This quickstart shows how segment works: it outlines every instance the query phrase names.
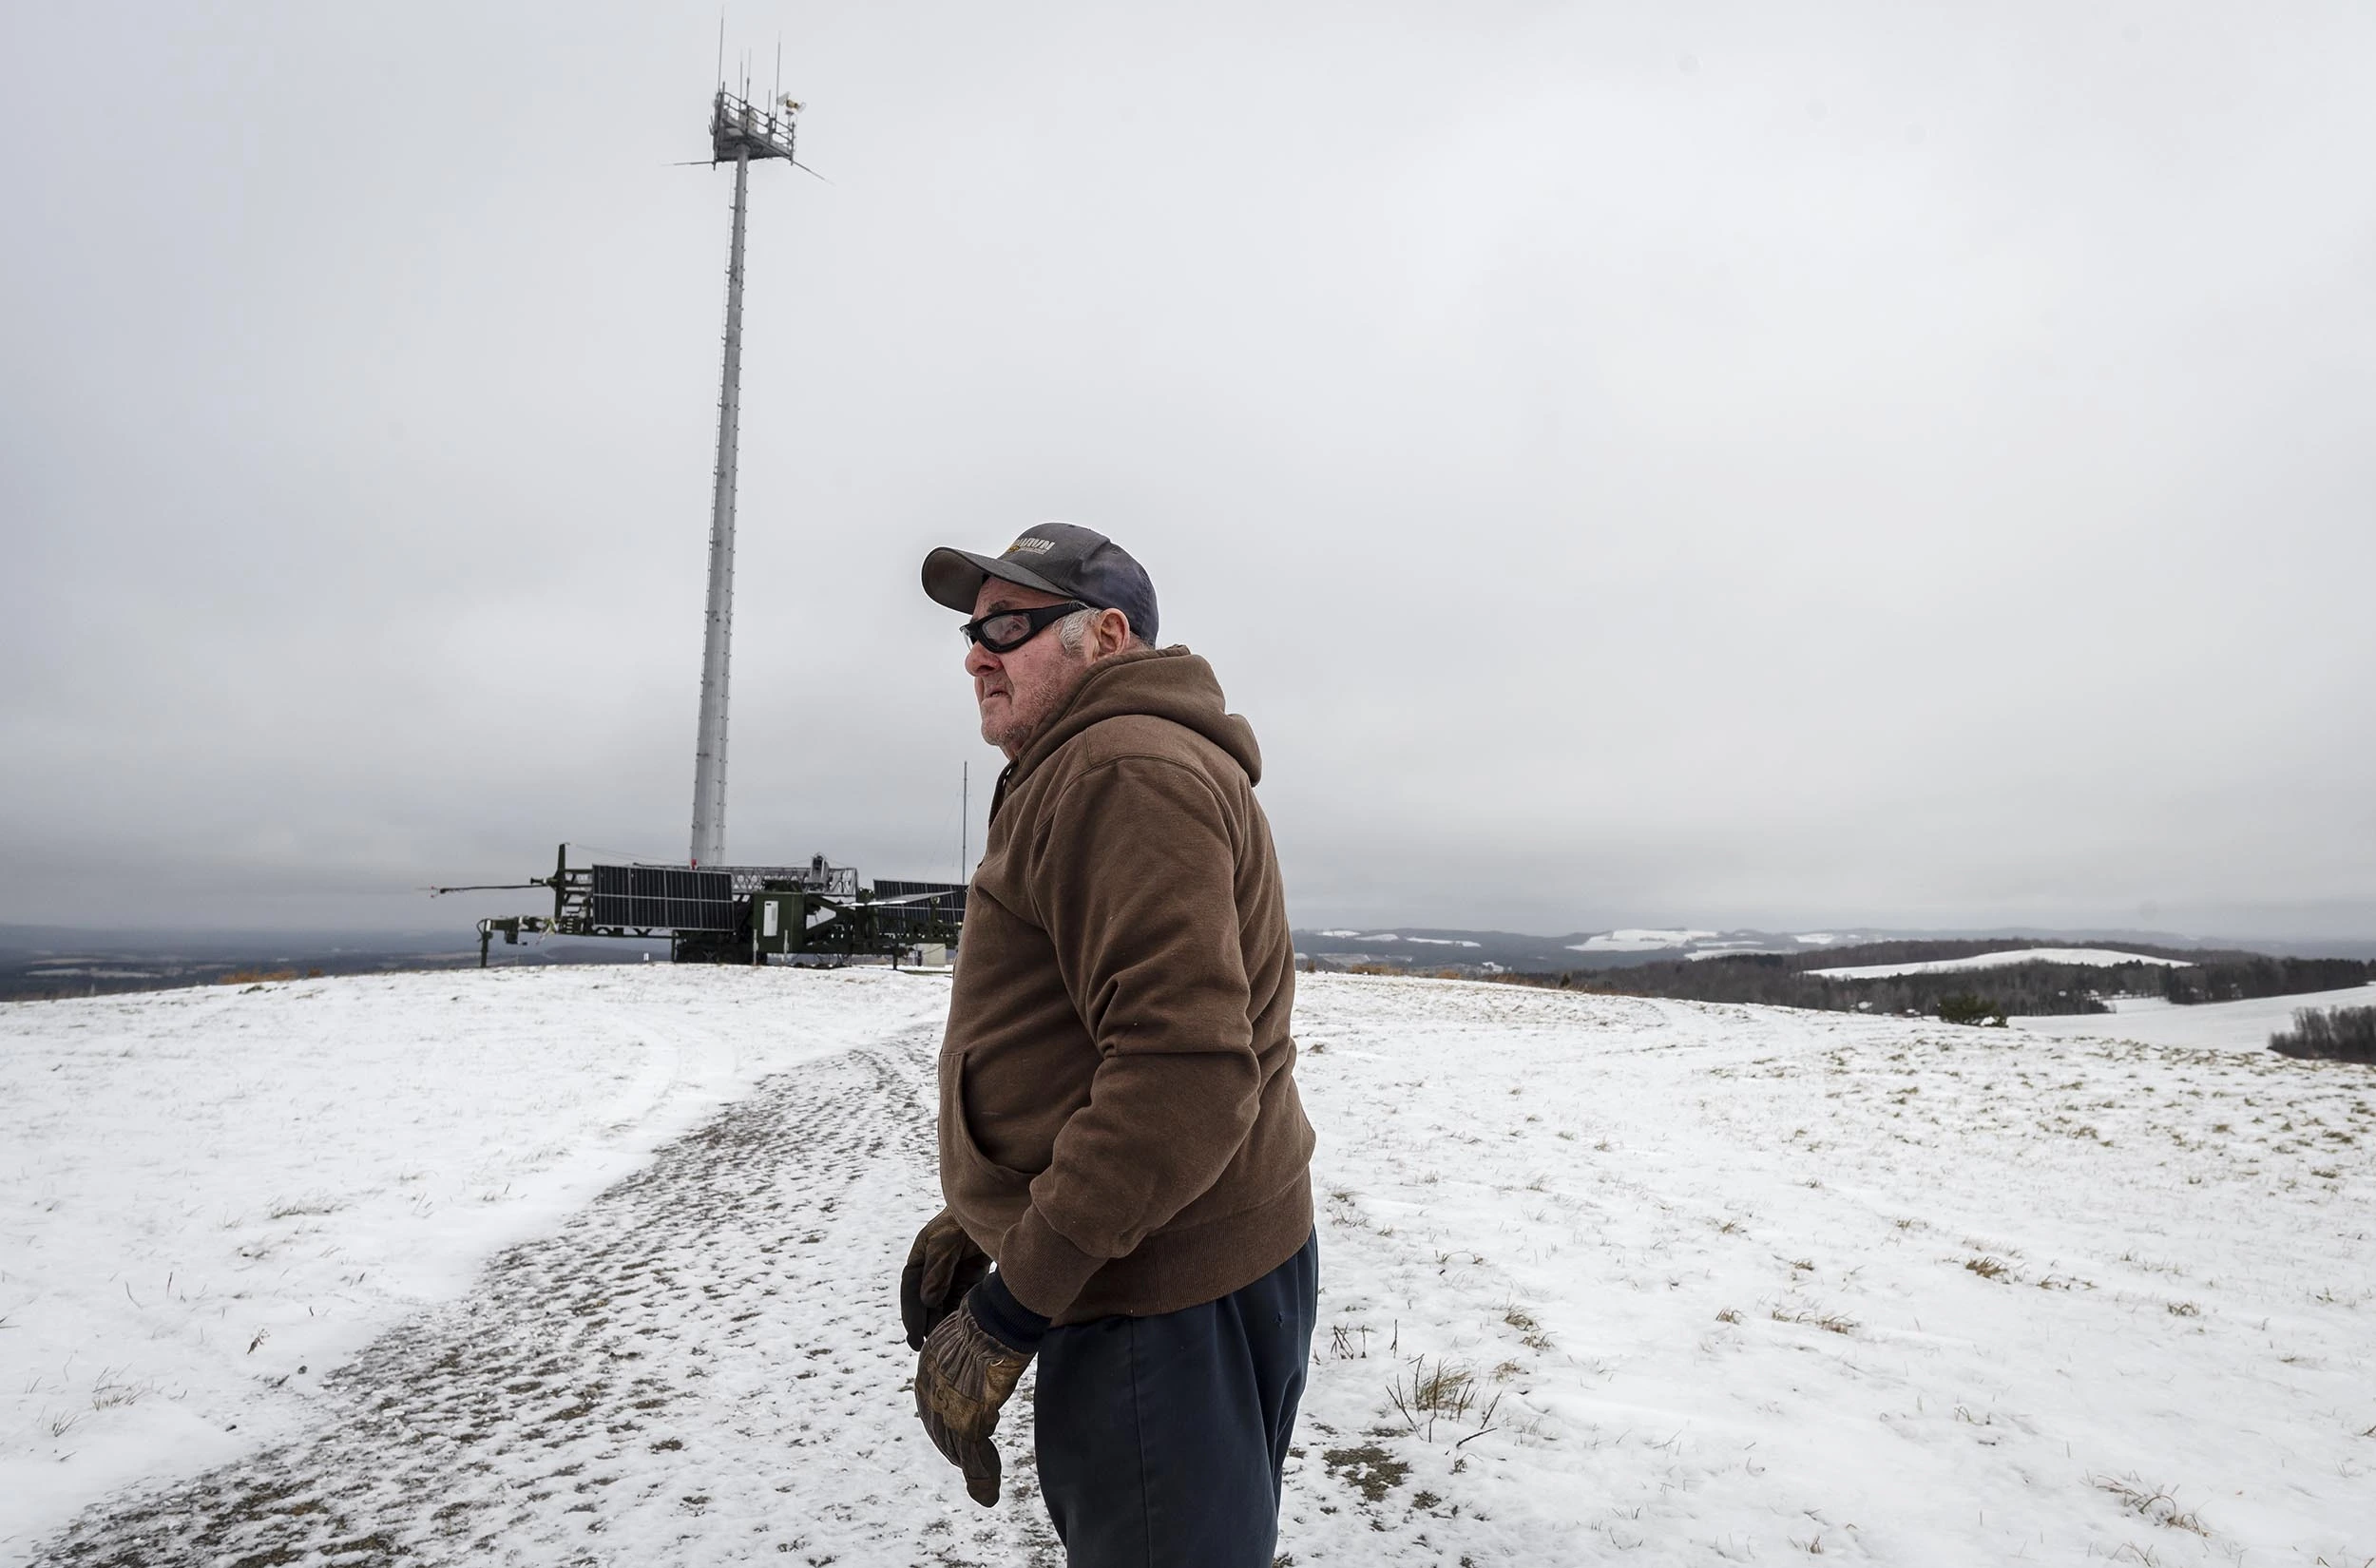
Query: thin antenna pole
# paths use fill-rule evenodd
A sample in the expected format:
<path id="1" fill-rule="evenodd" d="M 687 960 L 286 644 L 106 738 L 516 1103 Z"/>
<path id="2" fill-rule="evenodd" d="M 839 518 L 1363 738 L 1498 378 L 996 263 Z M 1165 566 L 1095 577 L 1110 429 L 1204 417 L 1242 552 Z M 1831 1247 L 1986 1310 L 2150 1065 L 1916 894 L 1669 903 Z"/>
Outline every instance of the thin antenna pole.
<path id="1" fill-rule="evenodd" d="M 769 106 L 769 111 L 772 115 L 779 110 L 781 96 L 781 67 L 782 40 L 779 32 L 776 49 L 774 94 Z"/>
<path id="2" fill-rule="evenodd" d="M 696 867 L 723 864 L 728 689 L 738 422 L 738 395 L 749 149 L 738 148 L 713 513 L 702 681 L 697 741 L 697 762 L 690 857 Z"/>
<path id="3" fill-rule="evenodd" d="M 721 5 L 718 51 L 717 86 L 719 91 L 723 90 L 725 84 L 723 72 L 723 52 L 725 37 L 725 10 Z"/>

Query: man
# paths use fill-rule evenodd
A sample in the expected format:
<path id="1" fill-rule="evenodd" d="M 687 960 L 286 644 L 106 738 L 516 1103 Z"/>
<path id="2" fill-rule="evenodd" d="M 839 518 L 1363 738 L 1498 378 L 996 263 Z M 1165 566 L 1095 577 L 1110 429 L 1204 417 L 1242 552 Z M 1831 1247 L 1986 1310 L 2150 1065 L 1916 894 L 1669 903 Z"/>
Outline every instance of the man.
<path id="1" fill-rule="evenodd" d="M 1033 1356 L 1040 1486 L 1072 1568 L 1271 1568 L 1280 1484 L 1316 1313 L 1316 1249 L 1308 1170 L 1313 1139 L 1292 1076 L 1293 949 L 1268 823 L 1254 796 L 1260 756 L 1247 722 L 1227 711 L 1210 665 L 1182 647 L 1158 648 L 1156 594 L 1144 569 L 1117 545 L 1085 527 L 1044 523 L 996 556 L 936 548 L 922 566 L 926 592 L 962 615 L 983 736 L 1009 758 L 993 797 L 987 849 L 973 878 L 939 1073 L 939 1164 L 947 1208 L 916 1236 L 901 1286 L 920 1418 L 978 1502 L 997 1501 L 1002 1463 L 990 1433 Z"/>

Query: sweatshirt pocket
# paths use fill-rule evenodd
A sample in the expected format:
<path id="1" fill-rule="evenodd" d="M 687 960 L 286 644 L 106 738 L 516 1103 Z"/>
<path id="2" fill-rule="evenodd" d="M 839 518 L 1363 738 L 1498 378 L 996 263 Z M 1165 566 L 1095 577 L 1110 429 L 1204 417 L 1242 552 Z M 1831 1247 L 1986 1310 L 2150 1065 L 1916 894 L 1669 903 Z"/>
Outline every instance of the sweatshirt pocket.
<path id="1" fill-rule="evenodd" d="M 965 1089 L 966 1056 L 961 1052 L 942 1057 L 940 1065 L 941 1141 L 944 1155 L 969 1198 L 976 1202 L 1028 1201 L 1031 1176 L 992 1161 L 978 1144 L 971 1126 Z"/>

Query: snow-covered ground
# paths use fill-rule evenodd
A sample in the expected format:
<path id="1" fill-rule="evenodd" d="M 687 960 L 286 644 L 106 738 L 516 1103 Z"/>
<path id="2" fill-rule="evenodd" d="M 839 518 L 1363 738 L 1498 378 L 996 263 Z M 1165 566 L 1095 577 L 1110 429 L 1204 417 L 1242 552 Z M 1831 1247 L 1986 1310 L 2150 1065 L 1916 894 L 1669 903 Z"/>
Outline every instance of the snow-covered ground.
<path id="1" fill-rule="evenodd" d="M 797 1025 L 784 1027 L 785 987 L 743 970 L 710 971 L 694 986 L 668 966 L 402 974 L 0 1005 L 0 1562 L 97 1493 L 159 1472 L 223 1461 L 318 1422 L 331 1370 L 412 1312 L 465 1292 L 480 1264 L 501 1248 L 540 1235 L 767 1074 L 944 1013 L 947 984 L 859 972 L 805 978 Z"/>
<path id="2" fill-rule="evenodd" d="M 1482 945 L 1473 940 L 1409 935 L 1388 931 L 1367 934 L 1344 930 L 1319 931 L 1320 936 L 1349 938 L 1364 942 L 1378 943 L 1407 942 L 1428 946 L 1476 948 Z"/>
<path id="3" fill-rule="evenodd" d="M 1721 934 L 1715 931 L 1677 928 L 1622 928 L 1591 936 L 1581 943 L 1570 945 L 1571 950 L 1585 952 L 1641 952 L 1688 947 L 1698 943 L 1717 938 Z"/>
<path id="4" fill-rule="evenodd" d="M 2224 1003 L 2176 1005 L 2162 998 L 2111 998 L 2114 1016 L 2024 1016 L 2009 1020 L 2012 1026 L 2035 1034 L 2118 1039 L 2154 1045 L 2197 1049 L 2265 1050 L 2273 1032 L 2290 1027 L 2295 1010 L 2376 1006 L 2376 987 L 2363 986 L 2326 992 L 2251 999 Z"/>
<path id="5" fill-rule="evenodd" d="M 2139 964 L 2175 967 L 2192 966 L 2188 961 L 2100 948 L 2060 948 L 2039 947 L 2014 949 L 1949 959 L 1816 969 L 1809 972 L 1820 977 L 1846 980 L 1861 980 L 2002 967 L 2033 963 L 2091 966 L 2111 966 Z"/>
<path id="6" fill-rule="evenodd" d="M 1320 1136 L 1322 1325 L 1280 1547 L 1297 1564 L 1778 1561 L 1814 1551 L 1880 1562 L 2363 1563 L 2376 1549 L 2376 1209 L 2366 1173 L 2376 1086 L 2365 1067 L 2099 1039 L 1432 981 L 1302 976 L 1303 1083 Z M 929 1085 L 945 983 L 885 973 L 651 969 L 406 976 L 0 1008 L 0 1394 L 39 1383 L 0 1433 L 0 1559 L 74 1562 L 1054 1562 L 1030 1482 L 1027 1406 L 1010 1417 L 1008 1501 L 978 1511 L 915 1430 L 891 1291 L 899 1255 L 932 1199 Z"/>

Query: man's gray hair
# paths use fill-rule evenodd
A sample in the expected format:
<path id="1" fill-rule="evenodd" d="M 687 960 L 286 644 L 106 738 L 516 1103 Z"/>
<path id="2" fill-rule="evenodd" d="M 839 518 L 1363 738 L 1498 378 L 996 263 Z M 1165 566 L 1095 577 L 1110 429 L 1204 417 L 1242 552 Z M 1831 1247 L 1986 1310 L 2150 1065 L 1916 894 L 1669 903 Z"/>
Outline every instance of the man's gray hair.
<path id="1" fill-rule="evenodd" d="M 1065 653 L 1077 655 L 1083 651 L 1091 622 L 1095 617 L 1105 612 L 1096 608 L 1087 608 L 1073 613 L 1056 622 L 1057 635 Z M 1146 645 L 1133 627 L 1124 646 L 1135 647 Z"/>

